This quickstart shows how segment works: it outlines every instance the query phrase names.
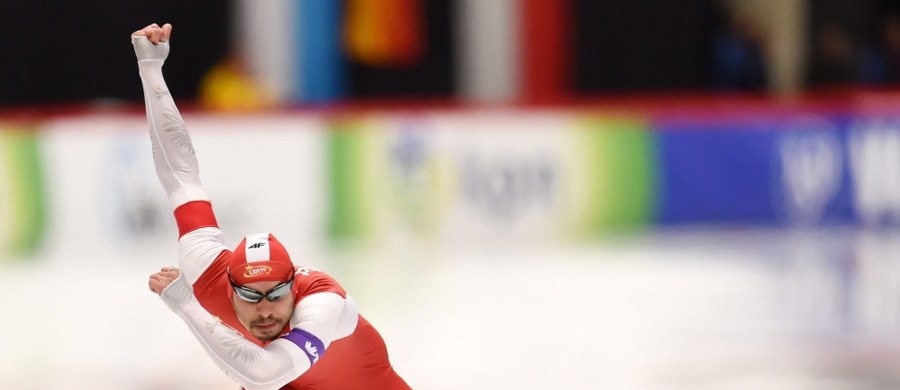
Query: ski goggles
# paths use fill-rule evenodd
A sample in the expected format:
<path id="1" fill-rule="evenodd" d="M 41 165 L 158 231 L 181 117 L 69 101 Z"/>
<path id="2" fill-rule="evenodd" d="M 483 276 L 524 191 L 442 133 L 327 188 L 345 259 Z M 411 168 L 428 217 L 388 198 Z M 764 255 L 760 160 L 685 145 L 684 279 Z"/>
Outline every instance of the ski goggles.
<path id="1" fill-rule="evenodd" d="M 229 281 L 235 294 L 242 300 L 252 303 L 258 303 L 264 298 L 270 302 L 274 302 L 280 299 L 292 290 L 293 278 L 293 273 L 290 280 L 278 284 L 268 291 L 267 292 L 263 292 L 244 286 L 237 285 L 229 275 Z"/>

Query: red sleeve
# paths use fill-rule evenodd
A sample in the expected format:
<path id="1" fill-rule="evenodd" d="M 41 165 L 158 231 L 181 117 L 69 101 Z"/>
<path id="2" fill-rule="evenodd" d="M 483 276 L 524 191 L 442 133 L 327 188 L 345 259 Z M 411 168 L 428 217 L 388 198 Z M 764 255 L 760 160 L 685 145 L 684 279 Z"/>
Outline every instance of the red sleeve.
<path id="1" fill-rule="evenodd" d="M 205 227 L 218 227 L 216 219 L 212 209 L 211 203 L 207 201 L 192 201 L 177 207 L 174 212 L 175 217 L 179 230 L 179 238 L 194 230 Z"/>

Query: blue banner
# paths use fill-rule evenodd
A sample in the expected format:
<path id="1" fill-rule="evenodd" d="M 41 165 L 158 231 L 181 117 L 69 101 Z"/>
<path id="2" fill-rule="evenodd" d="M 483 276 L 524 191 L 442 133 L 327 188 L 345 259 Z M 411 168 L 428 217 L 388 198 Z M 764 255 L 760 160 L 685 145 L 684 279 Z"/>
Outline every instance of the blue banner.
<path id="1" fill-rule="evenodd" d="M 846 115 L 821 115 L 797 113 L 786 116 L 727 117 L 723 120 L 711 120 L 707 117 L 699 117 L 695 120 L 658 121 L 655 130 L 659 139 L 660 185 L 658 223 L 665 225 L 690 224 L 755 224 L 797 226 L 853 223 L 861 221 L 861 208 L 869 207 L 869 214 L 883 215 L 888 202 L 871 193 L 886 190 L 878 183 L 893 151 L 871 151 L 883 136 L 858 136 L 859 130 L 849 131 L 859 124 Z M 860 182 L 869 187 L 861 190 Z M 861 157 L 875 153 L 877 157 Z M 864 194 L 871 198 L 866 204 Z M 891 132 L 900 135 L 896 127 Z"/>

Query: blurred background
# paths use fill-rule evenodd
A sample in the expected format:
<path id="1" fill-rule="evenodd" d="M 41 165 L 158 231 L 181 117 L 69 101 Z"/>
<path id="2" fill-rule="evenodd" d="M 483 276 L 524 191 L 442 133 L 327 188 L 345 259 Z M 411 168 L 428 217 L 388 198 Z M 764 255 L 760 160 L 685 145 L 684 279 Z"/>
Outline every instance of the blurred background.
<path id="1" fill-rule="evenodd" d="M 0 283 L 5 312 L 0 318 L 0 387 L 24 389 L 238 389 L 204 354 L 182 322 L 145 287 L 150 273 L 177 262 L 176 228 L 152 164 L 140 81 L 128 35 L 153 21 L 175 25 L 165 76 L 194 139 L 203 177 L 229 244 L 236 245 L 245 234 L 271 230 L 289 248 L 296 263 L 315 266 L 337 277 L 385 339 L 395 367 L 415 389 L 760 389 L 890 389 L 900 387 L 900 31 L 900 4 L 885 0 L 682 0 L 677 2 L 573 0 L 212 0 L 203 2 L 69 1 L 0 2 Z"/>

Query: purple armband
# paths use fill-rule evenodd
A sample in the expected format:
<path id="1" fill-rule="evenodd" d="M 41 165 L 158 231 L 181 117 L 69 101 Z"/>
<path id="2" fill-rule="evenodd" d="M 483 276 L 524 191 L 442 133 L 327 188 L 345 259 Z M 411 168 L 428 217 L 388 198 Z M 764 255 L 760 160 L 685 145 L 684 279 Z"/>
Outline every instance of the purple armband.
<path id="1" fill-rule="evenodd" d="M 294 328 L 286 335 L 282 337 L 292 342 L 305 352 L 310 361 L 311 366 L 324 354 L 325 348 L 323 342 L 317 338 L 317 337 L 310 333 L 298 328 Z"/>

